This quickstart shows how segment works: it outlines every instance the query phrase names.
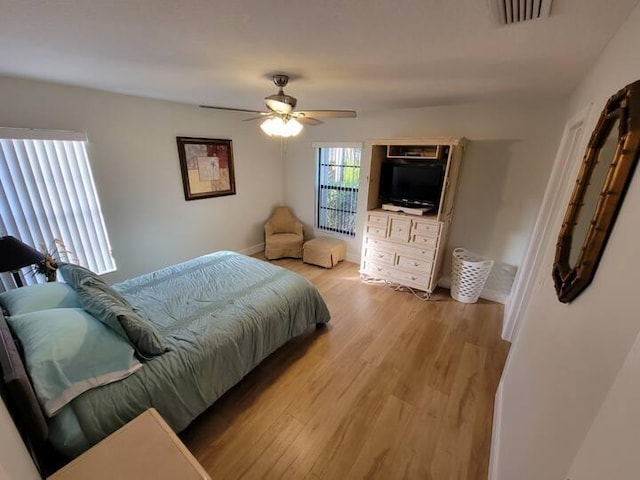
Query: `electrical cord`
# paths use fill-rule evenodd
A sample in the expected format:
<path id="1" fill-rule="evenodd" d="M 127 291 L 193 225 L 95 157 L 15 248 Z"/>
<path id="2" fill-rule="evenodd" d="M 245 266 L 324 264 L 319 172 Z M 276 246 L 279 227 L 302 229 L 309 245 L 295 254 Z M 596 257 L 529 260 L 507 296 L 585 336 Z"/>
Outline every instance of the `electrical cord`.
<path id="1" fill-rule="evenodd" d="M 362 282 L 367 284 L 374 285 L 381 285 L 386 286 L 396 291 L 405 292 L 410 293 L 420 300 L 424 301 L 428 301 L 431 299 L 432 293 L 420 290 L 407 286 L 381 279 L 369 276 L 365 274 L 360 274 L 360 278 Z"/>

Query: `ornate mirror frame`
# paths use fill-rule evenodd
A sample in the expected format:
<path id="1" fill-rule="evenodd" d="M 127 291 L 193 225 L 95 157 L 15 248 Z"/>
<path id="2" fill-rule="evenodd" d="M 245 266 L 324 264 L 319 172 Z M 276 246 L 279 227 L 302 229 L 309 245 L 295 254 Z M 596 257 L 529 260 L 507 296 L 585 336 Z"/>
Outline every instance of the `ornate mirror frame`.
<path id="1" fill-rule="evenodd" d="M 556 247 L 556 252 L 552 275 L 559 300 L 564 303 L 569 303 L 584 291 L 592 281 L 612 230 L 637 163 L 640 149 L 640 80 L 623 88 L 609 99 L 591 136 L 563 222 Z M 617 144 L 612 159 L 600 159 L 610 163 L 589 224 L 583 239 L 573 239 L 580 213 L 588 194 L 594 194 L 592 190 L 600 188 L 597 184 L 591 185 L 592 177 L 602 149 L 616 123 L 619 124 Z M 572 246 L 581 245 L 575 264 L 570 264 Z M 581 212 L 587 215 L 591 212 Z M 572 252 L 575 259 L 576 252 Z"/>

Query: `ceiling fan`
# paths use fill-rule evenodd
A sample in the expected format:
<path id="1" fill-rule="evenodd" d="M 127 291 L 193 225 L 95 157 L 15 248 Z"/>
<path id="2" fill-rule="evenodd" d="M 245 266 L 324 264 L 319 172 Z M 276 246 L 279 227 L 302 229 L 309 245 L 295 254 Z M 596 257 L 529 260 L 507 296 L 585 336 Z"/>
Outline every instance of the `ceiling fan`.
<path id="1" fill-rule="evenodd" d="M 261 125 L 262 130 L 270 136 L 288 137 L 297 135 L 303 129 L 303 124 L 314 126 L 324 123 L 316 117 L 351 118 L 356 117 L 356 112 L 351 110 L 295 110 L 297 99 L 284 93 L 283 89 L 289 83 L 289 76 L 284 74 L 276 74 L 272 76 L 274 84 L 279 88 L 278 93 L 265 97 L 264 101 L 267 111 L 201 105 L 202 108 L 206 108 L 255 114 L 259 115 L 245 120 L 246 121 L 264 119 Z"/>

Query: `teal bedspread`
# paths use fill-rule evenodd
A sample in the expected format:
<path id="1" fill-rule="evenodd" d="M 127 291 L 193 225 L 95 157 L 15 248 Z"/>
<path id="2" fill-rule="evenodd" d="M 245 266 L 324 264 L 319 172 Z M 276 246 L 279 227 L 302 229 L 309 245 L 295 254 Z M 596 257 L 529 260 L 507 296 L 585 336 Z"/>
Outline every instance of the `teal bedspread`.
<path id="1" fill-rule="evenodd" d="M 73 416 L 68 412 L 52 423 L 54 446 L 65 453 L 73 455 L 97 442 L 150 407 L 155 407 L 175 431 L 180 431 L 270 354 L 290 339 L 308 330 L 311 325 L 329 322 L 330 315 L 325 303 L 313 285 L 297 274 L 259 260 L 231 252 L 217 252 L 114 285 L 116 289 L 164 335 L 172 350 L 147 362 L 138 372 L 123 380 L 88 391 L 64 408 L 73 410 Z"/>

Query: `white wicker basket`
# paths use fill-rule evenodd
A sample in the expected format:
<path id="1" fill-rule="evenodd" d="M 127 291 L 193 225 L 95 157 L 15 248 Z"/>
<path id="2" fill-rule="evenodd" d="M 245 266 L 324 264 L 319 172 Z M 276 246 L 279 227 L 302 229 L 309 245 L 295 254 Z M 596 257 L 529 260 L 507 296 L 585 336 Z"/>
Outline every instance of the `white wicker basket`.
<path id="1" fill-rule="evenodd" d="M 481 256 L 463 248 L 458 248 L 453 251 L 451 286 L 451 296 L 456 300 L 463 303 L 476 303 L 493 266 L 494 261 Z"/>

